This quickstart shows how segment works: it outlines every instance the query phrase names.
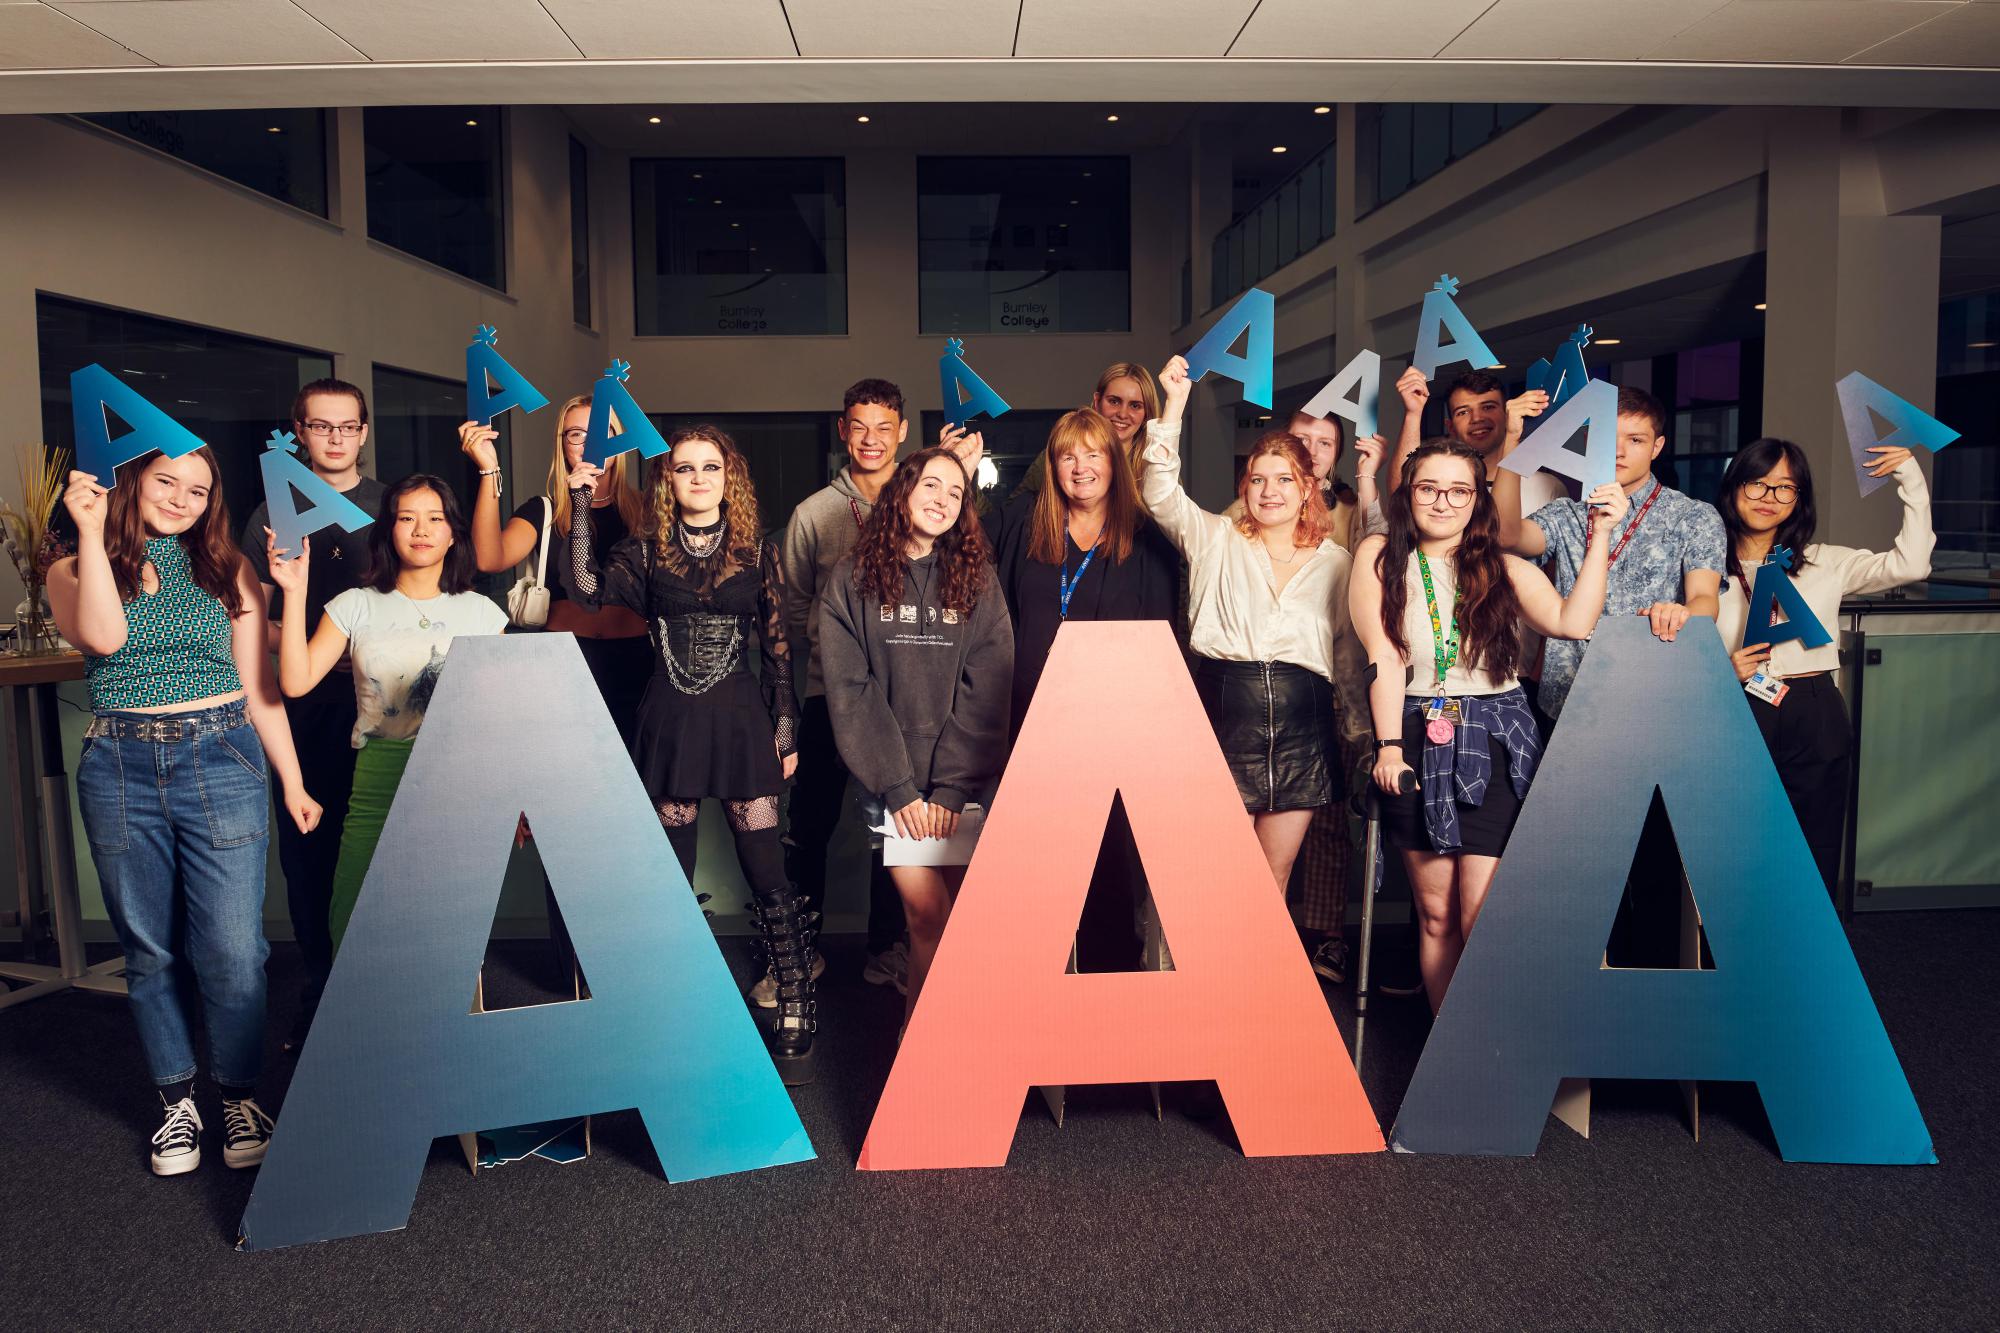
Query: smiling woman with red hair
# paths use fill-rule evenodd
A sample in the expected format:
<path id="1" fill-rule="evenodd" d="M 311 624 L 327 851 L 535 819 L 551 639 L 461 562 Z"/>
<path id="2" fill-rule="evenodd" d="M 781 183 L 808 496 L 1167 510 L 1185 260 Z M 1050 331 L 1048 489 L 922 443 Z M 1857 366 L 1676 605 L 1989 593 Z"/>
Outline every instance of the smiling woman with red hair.
<path id="1" fill-rule="evenodd" d="M 1200 509 L 1180 485 L 1179 426 L 1192 385 L 1186 360 L 1176 355 L 1158 377 L 1166 398 L 1161 418 L 1148 423 L 1141 473 L 1142 494 L 1155 520 L 1188 560 L 1190 646 L 1196 657 L 1196 684 L 1281 893 L 1315 809 L 1336 799 L 1340 789 L 1333 756 L 1335 683 L 1343 690 L 1349 724 L 1364 716 L 1357 685 L 1359 652 L 1347 630 L 1344 606 L 1350 557 L 1331 536 L 1329 515 L 1303 446 L 1283 431 L 1268 433 L 1253 445 L 1238 489 L 1245 513 L 1235 520 Z"/>

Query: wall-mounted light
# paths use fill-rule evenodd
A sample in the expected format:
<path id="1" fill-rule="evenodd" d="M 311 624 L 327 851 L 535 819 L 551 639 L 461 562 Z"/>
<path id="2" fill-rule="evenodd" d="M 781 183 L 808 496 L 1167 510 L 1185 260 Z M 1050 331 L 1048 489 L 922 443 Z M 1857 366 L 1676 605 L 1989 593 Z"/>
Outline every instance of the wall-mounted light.
<path id="1" fill-rule="evenodd" d="M 1763 302 L 1759 302 L 1755 304 L 1754 309 L 1761 312 L 1767 310 L 1767 303 Z"/>
<path id="2" fill-rule="evenodd" d="M 1989 349 L 1997 346 L 1995 341 L 1988 340 L 1982 341 L 1971 342 L 1967 344 L 1969 349 Z"/>
<path id="3" fill-rule="evenodd" d="M 1592 340 L 1595 346 L 1616 346 L 1622 344 L 1622 339 L 1616 338 L 1595 338 Z"/>

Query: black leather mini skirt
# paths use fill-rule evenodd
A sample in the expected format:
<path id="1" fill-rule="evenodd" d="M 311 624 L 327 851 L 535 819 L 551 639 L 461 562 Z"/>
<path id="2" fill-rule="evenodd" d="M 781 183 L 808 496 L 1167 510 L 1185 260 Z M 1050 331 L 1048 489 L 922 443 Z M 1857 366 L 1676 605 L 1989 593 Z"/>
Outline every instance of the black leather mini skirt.
<path id="1" fill-rule="evenodd" d="M 1333 735 L 1333 697 L 1331 684 L 1319 674 L 1292 664 L 1224 661 L 1205 657 L 1196 659 L 1195 685 L 1248 812 L 1254 813 L 1317 808 L 1336 799 L 1329 749 Z"/>

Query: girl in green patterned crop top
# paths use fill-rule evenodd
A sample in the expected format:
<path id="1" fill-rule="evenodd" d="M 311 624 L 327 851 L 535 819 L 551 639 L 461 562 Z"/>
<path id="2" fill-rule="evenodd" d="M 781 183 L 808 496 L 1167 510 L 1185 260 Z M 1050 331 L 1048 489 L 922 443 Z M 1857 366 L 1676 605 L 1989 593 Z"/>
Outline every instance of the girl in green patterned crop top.
<path id="1" fill-rule="evenodd" d="M 165 1121 L 153 1138 L 152 1167 L 161 1176 L 185 1173 L 199 1166 L 202 1123 L 194 1098 L 194 1022 L 180 995 L 176 974 L 184 962 L 198 979 L 214 1081 L 222 1094 L 224 1158 L 229 1167 L 251 1167 L 263 1158 L 272 1122 L 254 1100 L 264 1044 L 266 943 L 261 925 L 270 803 L 267 770 L 277 773 L 285 810 L 303 831 L 316 826 L 322 809 L 303 788 L 283 704 L 266 649 L 266 616 L 256 580 L 233 541 L 213 454 L 203 447 L 175 460 L 156 454 L 122 465 L 109 491 L 93 475 L 72 471 L 63 500 L 79 531 L 77 553 L 51 566 L 48 591 L 58 626 L 84 652 L 94 714 L 76 776 L 83 822 L 110 916 L 123 947 L 130 1000 L 146 1062 L 162 1099 Z"/>

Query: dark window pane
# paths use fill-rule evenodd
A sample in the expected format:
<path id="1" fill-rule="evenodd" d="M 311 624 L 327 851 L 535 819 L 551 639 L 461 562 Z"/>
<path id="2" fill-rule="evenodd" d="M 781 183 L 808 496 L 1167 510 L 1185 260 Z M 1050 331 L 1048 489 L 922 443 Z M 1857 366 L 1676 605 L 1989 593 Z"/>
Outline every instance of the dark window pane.
<path id="1" fill-rule="evenodd" d="M 592 307 L 588 192 L 588 156 L 583 144 L 572 138 L 569 142 L 569 170 L 573 321 L 585 327 L 592 327 Z"/>
<path id="2" fill-rule="evenodd" d="M 1542 109 L 1542 104 L 1497 104 L 1497 124 L 1499 131 L 1512 128 Z"/>
<path id="3" fill-rule="evenodd" d="M 221 490 L 229 509 L 232 537 L 240 537 L 242 525 L 263 497 L 259 458 L 272 429 L 290 429 L 289 416 L 299 386 L 333 373 L 329 355 L 40 293 L 36 302 L 42 409 L 42 437 L 49 447 L 75 448 L 69 376 L 91 362 L 103 365 L 214 449 L 222 471 Z"/>
<path id="4" fill-rule="evenodd" d="M 1056 422 L 1065 414 L 1063 410 L 1016 409 L 1001 417 L 980 422 L 986 450 L 978 481 L 981 492 L 990 502 L 1004 503 L 1015 495 L 1034 460 L 1042 454 Z M 920 422 L 924 440 L 935 440 L 944 423 L 943 412 L 926 410 Z M 1086 395 L 1093 387 L 1093 382 L 1085 381 L 1079 387 Z"/>
<path id="5" fill-rule="evenodd" d="M 929 334 L 1080 332 L 1124 331 L 1130 328 L 1130 249 L 1129 164 L 1125 158 L 919 158 L 918 164 L 920 331 Z"/>
<path id="6" fill-rule="evenodd" d="M 491 287 L 503 289 L 500 108 L 489 106 L 438 106 L 434 107 L 369 107 L 364 110 L 368 233 L 371 238 Z"/>
<path id="7" fill-rule="evenodd" d="M 838 159 L 641 159 L 632 163 L 636 331 L 641 335 L 690 336 L 845 333 L 847 329 L 846 260 L 843 163 Z"/>
<path id="8" fill-rule="evenodd" d="M 327 214 L 325 113 L 317 108 L 268 110 L 149 111 L 84 115 L 85 120 L 321 217 Z"/>
<path id="9" fill-rule="evenodd" d="M 1421 182 L 1440 170 L 1450 158 L 1450 131 L 1451 107 L 1447 104 L 1419 104 L 1414 109 L 1412 183 Z"/>
<path id="10" fill-rule="evenodd" d="M 1301 250 L 1301 234 L 1300 203 L 1301 193 L 1300 182 L 1295 179 L 1284 184 L 1277 195 L 1278 217 L 1277 262 L 1280 267 L 1296 258 Z"/>
<path id="11" fill-rule="evenodd" d="M 1336 230 L 1336 187 L 1337 183 L 1336 158 L 1336 146 L 1326 149 L 1322 159 L 1320 186 L 1321 239 L 1334 235 Z"/>
<path id="12" fill-rule="evenodd" d="M 1495 104 L 1454 104 L 1451 109 L 1451 152 L 1453 157 L 1463 156 L 1480 146 L 1495 133 Z"/>
<path id="13" fill-rule="evenodd" d="M 1386 203 L 1407 190 L 1412 183 L 1412 159 L 1413 107 L 1408 104 L 1386 104 L 1381 109 L 1376 204 Z"/>
<path id="14" fill-rule="evenodd" d="M 1217 235 L 1211 246 L 1211 288 L 1209 297 L 1211 308 L 1220 305 L 1230 294 L 1228 270 L 1230 229 L 1226 229 Z"/>
<path id="15" fill-rule="evenodd" d="M 1280 254 L 1279 231 L 1279 200 L 1274 197 L 1265 201 L 1258 210 L 1257 228 L 1260 234 L 1259 246 L 1260 260 L 1258 275 L 1260 279 L 1277 269 L 1284 262 Z"/>
<path id="16" fill-rule="evenodd" d="M 777 413 L 694 413 L 649 414 L 649 418 L 668 438 L 674 430 L 700 424 L 714 425 L 729 435 L 747 461 L 756 495 L 761 526 L 767 533 L 782 528 L 799 502 L 827 484 L 848 459 L 833 429 L 833 412 Z M 917 448 L 917 432 L 913 424 L 909 449 Z M 934 441 L 937 433 L 933 429 L 921 438 Z M 642 466 L 638 474 L 642 486 L 647 472 Z"/>
<path id="17" fill-rule="evenodd" d="M 1300 174 L 1297 181 L 1296 205 L 1297 209 L 1297 241 L 1300 252 L 1311 248 L 1324 239 L 1325 233 L 1321 231 L 1321 210 L 1322 171 L 1330 166 L 1330 158 L 1323 154 L 1315 158 Z"/>

